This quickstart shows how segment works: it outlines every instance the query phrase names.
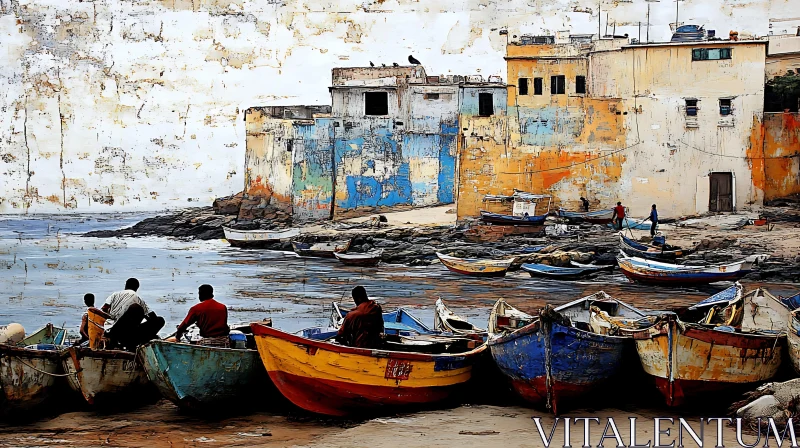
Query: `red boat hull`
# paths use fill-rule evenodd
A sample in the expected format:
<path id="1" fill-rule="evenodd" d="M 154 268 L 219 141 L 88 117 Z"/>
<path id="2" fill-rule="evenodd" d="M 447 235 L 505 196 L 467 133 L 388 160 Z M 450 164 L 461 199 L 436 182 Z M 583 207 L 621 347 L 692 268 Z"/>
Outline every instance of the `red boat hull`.
<path id="1" fill-rule="evenodd" d="M 735 282 L 751 272 L 748 269 L 733 272 L 726 274 L 704 275 L 697 275 L 693 277 L 672 277 L 664 276 L 658 277 L 643 275 L 621 269 L 622 273 L 629 279 L 635 282 L 658 285 L 699 285 L 717 282 L 726 281 Z"/>
<path id="2" fill-rule="evenodd" d="M 713 381 L 708 381 L 686 380 L 678 379 L 673 381 L 671 389 L 669 380 L 665 378 L 655 377 L 656 386 L 659 391 L 664 397 L 667 405 L 673 407 L 682 405 L 705 394 L 718 392 L 734 388 L 748 388 L 750 391 L 757 383 L 732 383 Z"/>
<path id="3" fill-rule="evenodd" d="M 457 386 L 435 387 L 386 387 L 356 384 L 342 381 L 334 381 L 315 378 L 307 378 L 279 371 L 270 371 L 269 375 L 276 386 L 284 396 L 297 406 L 311 412 L 334 416 L 344 416 L 377 408 L 428 404 L 444 400 L 451 396 Z"/>
<path id="4" fill-rule="evenodd" d="M 484 273 L 486 272 L 478 272 L 462 270 L 448 266 L 445 266 L 451 271 L 460 274 L 469 276 L 478 277 L 485 277 L 490 278 L 505 277 L 507 270 L 492 272 Z"/>
<path id="5" fill-rule="evenodd" d="M 547 404 L 546 376 L 534 378 L 530 380 L 512 379 L 511 382 L 513 388 L 522 398 L 531 403 L 536 405 Z M 558 414 L 558 403 L 566 399 L 580 396 L 585 394 L 598 384 L 578 385 L 554 380 L 552 389 L 553 393 L 551 406 L 554 414 Z"/>

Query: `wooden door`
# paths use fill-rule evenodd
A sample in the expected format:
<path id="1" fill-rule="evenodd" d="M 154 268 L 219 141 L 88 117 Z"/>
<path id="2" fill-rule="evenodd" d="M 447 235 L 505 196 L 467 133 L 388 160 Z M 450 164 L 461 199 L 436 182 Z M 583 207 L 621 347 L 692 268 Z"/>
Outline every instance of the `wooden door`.
<path id="1" fill-rule="evenodd" d="M 733 182 L 732 173 L 710 173 L 710 186 L 709 211 L 714 212 L 733 212 Z"/>

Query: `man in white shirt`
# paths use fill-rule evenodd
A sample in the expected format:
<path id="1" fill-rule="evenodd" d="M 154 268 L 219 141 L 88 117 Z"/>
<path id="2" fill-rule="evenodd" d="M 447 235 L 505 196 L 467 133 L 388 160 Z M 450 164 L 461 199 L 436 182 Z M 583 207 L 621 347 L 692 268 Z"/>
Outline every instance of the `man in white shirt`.
<path id="1" fill-rule="evenodd" d="M 139 345 L 157 337 L 157 333 L 165 324 L 164 319 L 156 315 L 137 294 L 139 283 L 137 279 L 131 278 L 126 281 L 125 290 L 116 292 L 109 296 L 101 309 L 108 314 L 111 322 L 106 322 L 106 336 L 110 342 L 110 348 L 121 347 L 133 351 Z"/>

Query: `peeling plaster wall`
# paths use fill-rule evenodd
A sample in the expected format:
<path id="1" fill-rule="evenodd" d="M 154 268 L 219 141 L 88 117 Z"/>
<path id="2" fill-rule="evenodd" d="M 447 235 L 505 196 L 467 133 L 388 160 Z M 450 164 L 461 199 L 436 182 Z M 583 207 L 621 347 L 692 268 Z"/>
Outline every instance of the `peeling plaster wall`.
<path id="1" fill-rule="evenodd" d="M 766 113 L 764 117 L 764 154 L 766 158 L 763 165 L 765 184 L 765 200 L 774 199 L 800 193 L 800 113 Z M 793 156 L 787 158 L 783 156 Z"/>
<path id="2" fill-rule="evenodd" d="M 597 2 L 585 0 L 486 2 L 452 1 L 424 4 L 403 0 L 361 2 L 306 0 L 300 2 L 223 0 L 142 0 L 137 2 L 102 0 L 0 0 L 0 40 L 4 44 L 0 69 L 0 171 L 0 213 L 91 212 L 159 209 L 209 203 L 214 197 L 236 192 L 242 189 L 245 135 L 242 110 L 257 104 L 320 104 L 328 98 L 329 70 L 334 66 L 402 62 L 411 52 L 434 72 L 504 74 L 506 69 L 502 57 L 507 38 L 491 30 L 507 26 L 511 33 L 549 33 L 563 29 L 591 33 L 597 32 Z M 704 23 L 724 36 L 729 28 L 745 33 L 767 34 L 768 19 L 796 15 L 798 0 L 758 0 L 714 1 L 688 0 L 681 3 L 681 21 Z M 646 10 L 645 2 L 602 2 L 602 25 L 617 23 L 616 32 L 636 36 Z M 675 19 L 673 3 L 652 3 L 650 36 L 655 40 L 669 39 L 668 22 Z"/>

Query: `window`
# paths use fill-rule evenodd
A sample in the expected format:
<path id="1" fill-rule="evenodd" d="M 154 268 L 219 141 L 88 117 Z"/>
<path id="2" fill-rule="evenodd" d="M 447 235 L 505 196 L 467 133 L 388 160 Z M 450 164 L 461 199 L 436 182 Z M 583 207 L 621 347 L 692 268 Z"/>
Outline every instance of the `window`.
<path id="1" fill-rule="evenodd" d="M 732 48 L 702 48 L 700 49 L 692 49 L 692 61 L 716 60 L 731 59 Z"/>
<path id="2" fill-rule="evenodd" d="M 519 78 L 518 81 L 518 94 L 521 95 L 528 95 L 528 87 L 529 79 L 527 78 Z"/>
<path id="3" fill-rule="evenodd" d="M 689 116 L 697 116 L 697 112 L 698 108 L 697 106 L 698 100 L 694 99 L 687 99 L 685 100 L 686 106 L 686 115 Z"/>
<path id="4" fill-rule="evenodd" d="M 731 115 L 732 111 L 732 100 L 730 99 L 720 99 L 719 101 L 720 115 L 725 116 Z"/>
<path id="5" fill-rule="evenodd" d="M 586 85 L 585 76 L 576 76 L 575 83 L 576 81 L 576 88 L 575 86 L 576 93 L 581 94 L 585 94 L 586 92 Z"/>
<path id="6" fill-rule="evenodd" d="M 388 115 L 388 92 L 364 92 L 365 111 L 365 115 L 379 116 L 384 115 Z"/>
<path id="7" fill-rule="evenodd" d="M 428 93 L 424 94 L 424 99 L 429 100 L 438 100 L 440 97 L 441 96 L 437 93 Z"/>
<path id="8" fill-rule="evenodd" d="M 551 95 L 560 94 L 565 94 L 565 75 L 559 75 L 557 76 L 551 76 Z"/>
<path id="9" fill-rule="evenodd" d="M 494 110 L 493 107 L 493 93 L 479 93 L 479 115 L 485 117 L 493 115 Z"/>
<path id="10" fill-rule="evenodd" d="M 534 95 L 543 95 L 543 78 L 534 78 Z"/>

